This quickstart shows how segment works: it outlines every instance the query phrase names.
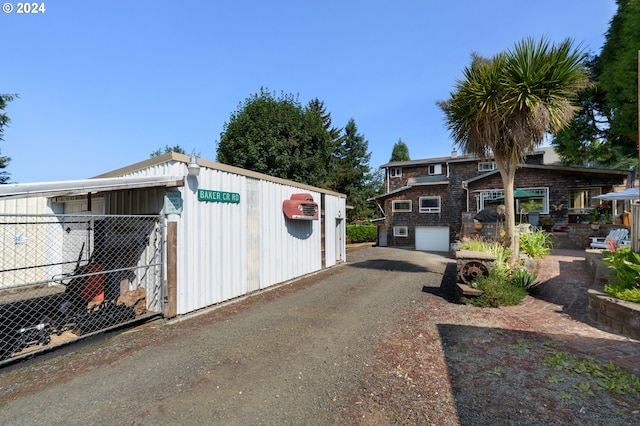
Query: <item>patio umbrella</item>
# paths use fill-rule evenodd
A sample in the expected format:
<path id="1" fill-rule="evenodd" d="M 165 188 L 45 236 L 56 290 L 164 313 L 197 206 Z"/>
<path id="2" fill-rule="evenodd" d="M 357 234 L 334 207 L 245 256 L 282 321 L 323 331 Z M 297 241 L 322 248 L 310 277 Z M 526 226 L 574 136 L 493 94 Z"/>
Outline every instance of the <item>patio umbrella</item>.
<path id="1" fill-rule="evenodd" d="M 640 188 L 628 188 L 623 190 L 611 192 L 593 197 L 601 200 L 636 200 L 640 199 Z"/>

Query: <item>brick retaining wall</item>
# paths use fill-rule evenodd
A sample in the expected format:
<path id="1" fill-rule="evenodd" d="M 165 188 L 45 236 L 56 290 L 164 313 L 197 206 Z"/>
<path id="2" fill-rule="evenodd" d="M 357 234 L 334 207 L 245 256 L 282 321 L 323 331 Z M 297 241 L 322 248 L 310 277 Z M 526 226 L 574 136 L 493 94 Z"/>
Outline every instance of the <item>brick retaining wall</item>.
<path id="1" fill-rule="evenodd" d="M 594 276 L 594 281 L 588 291 L 588 301 L 587 312 L 592 319 L 626 336 L 636 339 L 640 339 L 640 304 L 631 302 L 623 301 L 610 296 L 604 292 L 604 286 L 602 283 L 607 280 L 604 276 L 612 272 L 602 261 L 600 252 L 586 253 L 586 259 Z"/>

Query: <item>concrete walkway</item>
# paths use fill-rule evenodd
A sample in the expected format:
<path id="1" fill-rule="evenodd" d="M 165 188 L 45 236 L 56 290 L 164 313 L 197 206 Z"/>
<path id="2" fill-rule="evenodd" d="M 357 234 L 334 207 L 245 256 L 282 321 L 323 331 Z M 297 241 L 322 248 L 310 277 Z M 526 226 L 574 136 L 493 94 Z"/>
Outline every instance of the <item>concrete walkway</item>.
<path id="1" fill-rule="evenodd" d="M 561 249 L 555 251 L 541 262 L 539 270 L 539 277 L 542 282 L 540 294 L 528 298 L 518 306 L 501 308 L 520 318 L 537 331 L 550 335 L 583 352 L 608 360 L 640 376 L 640 342 L 617 333 L 611 329 L 591 319 L 587 312 L 587 291 L 594 278 L 585 258 L 585 250 L 575 250 Z"/>

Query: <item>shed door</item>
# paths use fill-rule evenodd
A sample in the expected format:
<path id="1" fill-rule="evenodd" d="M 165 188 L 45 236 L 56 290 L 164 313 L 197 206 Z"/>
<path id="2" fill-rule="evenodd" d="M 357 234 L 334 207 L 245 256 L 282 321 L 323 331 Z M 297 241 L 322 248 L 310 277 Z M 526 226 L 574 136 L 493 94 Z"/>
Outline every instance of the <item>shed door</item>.
<path id="1" fill-rule="evenodd" d="M 387 247 L 387 226 L 382 225 L 378 227 L 378 245 L 382 247 Z"/>
<path id="2" fill-rule="evenodd" d="M 449 227 L 415 227 L 415 249 L 423 251 L 449 251 Z"/>

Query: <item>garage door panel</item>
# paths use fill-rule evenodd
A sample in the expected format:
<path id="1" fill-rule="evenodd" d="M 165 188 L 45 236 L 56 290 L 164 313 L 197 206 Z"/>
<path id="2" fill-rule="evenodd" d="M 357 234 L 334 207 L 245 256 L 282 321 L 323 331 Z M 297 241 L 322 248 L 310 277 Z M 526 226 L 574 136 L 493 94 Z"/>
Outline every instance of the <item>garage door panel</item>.
<path id="1" fill-rule="evenodd" d="M 415 246 L 416 250 L 427 251 L 449 251 L 449 227 L 424 226 L 426 227 L 415 227 Z"/>

